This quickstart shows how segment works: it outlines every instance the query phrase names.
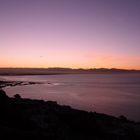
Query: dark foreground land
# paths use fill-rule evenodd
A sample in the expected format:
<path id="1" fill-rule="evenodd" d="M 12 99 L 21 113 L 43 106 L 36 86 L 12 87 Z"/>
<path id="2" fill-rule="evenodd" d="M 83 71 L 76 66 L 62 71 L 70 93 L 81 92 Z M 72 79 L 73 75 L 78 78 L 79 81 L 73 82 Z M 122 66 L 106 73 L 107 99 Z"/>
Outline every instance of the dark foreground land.
<path id="1" fill-rule="evenodd" d="M 140 140 L 140 124 L 132 121 L 127 120 L 125 117 L 121 116 L 120 118 L 116 118 L 111 116 L 94 112 L 89 112 L 77 110 L 72 108 L 68 106 L 61 106 L 56 103 L 57 102 L 39 100 L 23 99 L 17 93 L 13 98 L 9 98 L 3 90 L 0 90 L 0 138 L 4 139 L 8 138 L 13 139 L 18 139 L 18 140 L 22 139 L 55 140 Z"/>

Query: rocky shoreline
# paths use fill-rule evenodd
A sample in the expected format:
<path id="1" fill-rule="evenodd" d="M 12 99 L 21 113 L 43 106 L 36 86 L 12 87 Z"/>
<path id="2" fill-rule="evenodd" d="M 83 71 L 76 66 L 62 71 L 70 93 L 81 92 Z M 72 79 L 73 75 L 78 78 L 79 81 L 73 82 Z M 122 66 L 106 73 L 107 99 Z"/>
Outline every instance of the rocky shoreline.
<path id="1" fill-rule="evenodd" d="M 6 81 L 0 80 L 0 88 L 5 88 L 3 87 L 12 86 L 10 87 L 14 86 L 18 86 L 16 85 L 21 86 L 29 85 L 40 84 L 44 84 L 41 82 L 30 82 L 16 81 Z"/>
<path id="2" fill-rule="evenodd" d="M 58 105 L 57 102 L 39 100 L 23 99 L 17 94 L 12 98 L 8 97 L 4 91 L 0 90 L 0 129 L 0 137 L 18 139 L 23 139 L 28 138 L 39 139 L 44 140 L 42 139 L 53 140 L 91 140 L 95 139 L 96 140 L 140 140 L 140 123 L 127 120 L 127 117 L 121 116 L 118 118 L 104 114 L 93 112 L 88 112 L 74 109 L 69 106 Z"/>

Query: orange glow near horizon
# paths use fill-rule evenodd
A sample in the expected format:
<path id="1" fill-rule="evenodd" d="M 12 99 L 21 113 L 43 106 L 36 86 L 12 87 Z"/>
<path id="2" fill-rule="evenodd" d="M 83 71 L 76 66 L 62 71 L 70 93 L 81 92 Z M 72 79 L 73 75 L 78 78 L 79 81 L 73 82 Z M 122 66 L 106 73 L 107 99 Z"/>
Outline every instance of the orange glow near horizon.
<path id="1" fill-rule="evenodd" d="M 140 58 L 138 57 L 133 56 L 133 58 L 128 56 L 119 56 L 112 55 L 112 56 L 108 54 L 109 55 L 90 54 L 92 55 L 81 55 L 77 56 L 77 54 L 76 54 L 71 57 L 65 52 L 63 56 L 63 54 L 59 55 L 62 57 L 60 57 L 55 54 L 55 57 L 49 55 L 45 57 L 45 56 L 31 57 L 27 55 L 25 56 L 27 57 L 14 56 L 7 58 L 3 58 L 1 62 L 0 60 L 0 67 L 22 68 L 43 68 L 54 67 L 73 68 L 86 68 L 84 69 L 93 68 L 110 68 L 129 69 L 135 69 L 140 70 L 140 66 L 136 63 L 134 62 L 140 62 Z"/>
<path id="2" fill-rule="evenodd" d="M 2 49 L 3 52 L 0 57 L 1 57 L 0 63 L 0 67 L 17 67 L 21 68 L 25 67 L 30 68 L 39 68 L 58 67 L 81 68 L 110 68 L 133 69 L 140 69 L 140 58 L 137 53 L 139 52 L 131 53 L 130 51 L 126 53 L 122 50 L 118 50 L 117 47 L 118 46 L 124 47 L 127 46 L 127 42 L 125 45 L 121 39 L 118 43 L 114 38 L 110 38 L 100 39 L 102 40 L 96 39 L 93 43 L 92 39 L 88 39 L 82 40 L 73 38 L 73 39 L 69 40 L 69 38 L 62 38 L 52 39 L 47 42 L 43 39 L 33 40 L 35 39 L 30 37 L 30 39 L 25 35 L 22 39 L 20 35 L 20 37 L 10 35 L 8 42 L 5 41 L 2 45 L 6 47 Z M 8 49 L 7 46 L 11 46 L 11 49 Z"/>

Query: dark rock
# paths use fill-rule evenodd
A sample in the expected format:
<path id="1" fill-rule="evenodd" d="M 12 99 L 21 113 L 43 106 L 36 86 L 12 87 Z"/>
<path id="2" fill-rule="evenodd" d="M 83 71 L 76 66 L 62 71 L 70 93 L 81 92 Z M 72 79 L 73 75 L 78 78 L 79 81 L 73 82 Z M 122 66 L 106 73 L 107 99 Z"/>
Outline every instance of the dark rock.
<path id="1" fill-rule="evenodd" d="M 127 122 L 128 120 L 125 116 L 121 115 L 120 117 L 119 115 L 119 119 L 124 122 Z"/>
<path id="2" fill-rule="evenodd" d="M 14 97 L 14 98 L 19 99 L 21 99 L 21 96 L 19 94 L 15 94 Z"/>
<path id="3" fill-rule="evenodd" d="M 0 91 L 0 104 L 2 104 L 6 102 L 9 98 L 6 94 L 5 91 L 4 92 L 1 88 Z"/>

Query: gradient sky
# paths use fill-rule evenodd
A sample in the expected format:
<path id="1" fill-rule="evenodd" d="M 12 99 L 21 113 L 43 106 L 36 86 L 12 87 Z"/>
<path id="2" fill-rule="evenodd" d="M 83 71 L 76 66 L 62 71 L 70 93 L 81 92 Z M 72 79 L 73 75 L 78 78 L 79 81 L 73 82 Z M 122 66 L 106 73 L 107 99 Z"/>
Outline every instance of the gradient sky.
<path id="1" fill-rule="evenodd" d="M 140 69 L 140 0 L 0 0 L 0 67 L 56 67 L 87 68 L 101 68 L 99 67 L 113 68 Z"/>

